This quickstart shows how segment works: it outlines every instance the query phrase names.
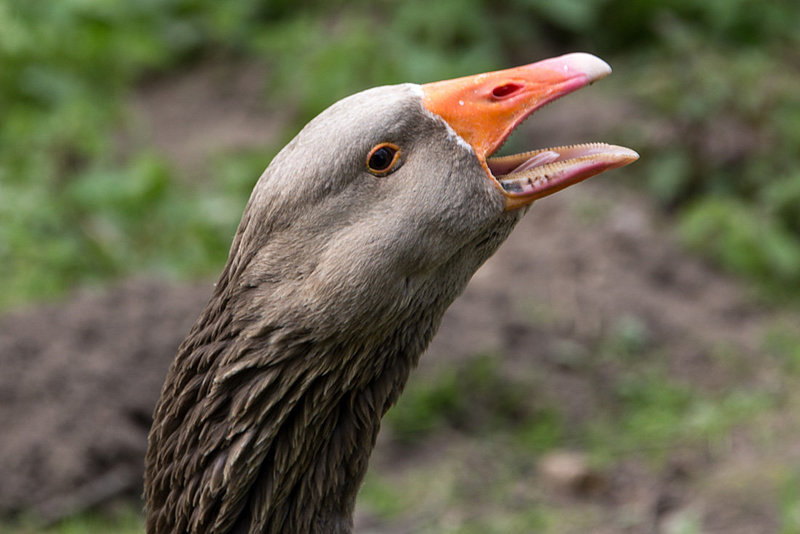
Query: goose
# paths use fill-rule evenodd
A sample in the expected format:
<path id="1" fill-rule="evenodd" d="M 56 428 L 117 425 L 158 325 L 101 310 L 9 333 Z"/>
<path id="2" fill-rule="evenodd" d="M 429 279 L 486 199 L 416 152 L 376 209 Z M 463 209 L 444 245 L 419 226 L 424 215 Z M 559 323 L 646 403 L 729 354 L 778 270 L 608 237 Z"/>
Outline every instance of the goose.
<path id="1" fill-rule="evenodd" d="M 437 330 L 445 310 L 463 290 L 476 270 L 495 252 L 534 201 L 597 174 L 635 161 L 639 154 L 627 148 L 601 143 L 546 148 L 502 157 L 492 157 L 516 127 L 540 107 L 611 73 L 608 64 L 591 54 L 573 53 L 509 69 L 420 85 L 408 83 L 369 89 L 338 101 L 314 118 L 276 155 L 255 185 L 232 243 L 228 259 L 206 307 L 180 347 L 164 384 L 149 436 L 145 478 L 146 531 L 150 534 L 207 533 L 282 533 L 351 534 L 354 505 L 383 416 L 399 397 L 410 373 Z"/>

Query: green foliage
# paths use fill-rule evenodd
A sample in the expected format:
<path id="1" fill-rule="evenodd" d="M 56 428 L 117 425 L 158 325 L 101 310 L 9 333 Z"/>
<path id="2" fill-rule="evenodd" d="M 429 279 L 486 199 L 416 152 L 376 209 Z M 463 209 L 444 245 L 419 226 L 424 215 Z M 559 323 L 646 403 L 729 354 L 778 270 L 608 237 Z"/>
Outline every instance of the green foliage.
<path id="1" fill-rule="evenodd" d="M 144 520 L 139 506 L 126 503 L 115 503 L 114 505 L 108 506 L 102 511 L 91 511 L 78 514 L 47 528 L 38 527 L 36 521 L 23 520 L 12 524 L 0 524 L 0 532 L 7 534 L 94 534 L 110 532 L 117 534 L 144 534 Z"/>
<path id="2" fill-rule="evenodd" d="M 767 5 L 747 0 L 712 0 L 701 2 L 690 0 L 610 0 L 606 2 L 590 2 L 602 4 L 602 10 L 598 10 L 592 28 L 606 28 L 614 31 L 607 31 L 602 39 L 610 46 L 624 50 L 634 47 L 657 46 L 661 44 L 665 27 L 677 22 L 685 26 L 692 32 L 711 42 L 723 43 L 728 46 L 757 45 L 767 42 L 777 42 L 788 45 L 797 43 L 796 23 L 800 8 L 794 0 L 778 0 Z"/>
<path id="3" fill-rule="evenodd" d="M 661 377 L 655 375 L 642 377 L 629 377 L 617 386 L 617 400 L 623 413 L 618 430 L 621 435 L 631 441 L 626 445 L 632 449 L 655 447 L 666 447 L 669 442 L 675 439 L 675 434 L 682 431 L 683 423 L 692 404 L 692 391 L 688 388 L 665 380 Z M 616 439 L 615 442 L 618 447 L 623 440 Z"/>
<path id="4" fill-rule="evenodd" d="M 363 503 L 369 508 L 371 512 L 378 515 L 383 518 L 393 518 L 398 516 L 403 510 L 406 504 L 403 492 L 399 491 L 396 484 L 382 480 L 376 476 L 370 470 L 367 475 L 358 495 L 358 502 Z"/>
<path id="5" fill-rule="evenodd" d="M 726 438 L 732 429 L 744 424 L 773 407 L 778 400 L 777 396 L 757 391 L 731 390 L 717 396 L 712 397 L 689 385 L 677 382 L 655 370 L 624 374 L 617 382 L 614 392 L 614 410 L 608 410 L 605 417 L 592 421 L 586 429 L 586 437 L 591 445 L 591 450 L 600 460 L 613 462 L 622 455 L 636 454 L 660 462 L 673 450 L 681 445 L 703 443 L 712 446 Z"/>
<path id="6" fill-rule="evenodd" d="M 161 158 L 146 151 L 120 154 L 114 133 L 121 130 L 122 102 L 142 72 L 167 67 L 213 35 L 189 15 L 200 4 L 188 1 L 123 3 L 110 0 L 69 0 L 52 5 L 20 2 L 0 4 L 0 107 L 3 111 L 0 134 L 0 274 L 6 284 L 0 300 L 0 308 L 22 300 L 56 294 L 76 284 L 150 268 L 189 272 L 202 271 L 222 258 L 231 233 L 230 215 L 207 221 L 209 201 L 176 182 Z"/>
<path id="7" fill-rule="evenodd" d="M 476 435 L 501 429 L 514 429 L 523 444 L 541 450 L 549 448 L 561 435 L 561 422 L 556 412 L 532 405 L 528 385 L 505 376 L 500 371 L 495 358 L 490 356 L 478 356 L 459 368 L 446 370 L 439 374 L 409 384 L 397 405 L 388 412 L 386 418 L 396 438 L 409 442 L 419 438 L 439 428 L 447 427 Z"/>
<path id="8" fill-rule="evenodd" d="M 650 190 L 664 206 L 677 211 L 681 235 L 688 246 L 735 273 L 750 278 L 774 295 L 797 296 L 800 285 L 800 183 L 797 172 L 800 141 L 800 101 L 796 88 L 800 82 L 798 71 L 785 68 L 786 54 L 778 38 L 758 48 L 724 48 L 683 22 L 673 21 L 663 29 L 665 47 L 625 70 L 620 79 L 633 74 L 637 80 L 617 80 L 631 89 L 654 117 L 648 135 L 636 129 L 622 135 L 643 154 L 636 171 L 645 177 Z"/>
<path id="9" fill-rule="evenodd" d="M 681 219 L 679 230 L 684 241 L 696 252 L 717 261 L 732 272 L 754 278 L 774 294 L 785 296 L 793 291 L 795 297 L 800 289 L 800 242 L 794 234 L 767 215 L 755 213 L 752 207 L 738 199 L 708 197 L 686 209 Z M 800 203 L 797 207 L 800 212 Z"/>
<path id="10" fill-rule="evenodd" d="M 796 534 L 800 533 L 800 471 L 796 467 L 783 474 L 781 483 L 780 500 L 780 515 L 781 521 L 779 534 Z"/>
<path id="11" fill-rule="evenodd" d="M 275 100 L 293 104 L 300 113 L 300 120 L 304 122 L 341 97 L 370 86 L 409 81 L 419 82 L 459 75 L 493 67 L 501 55 L 501 38 L 486 28 L 495 20 L 480 1 L 473 0 L 431 3 L 414 0 L 407 2 L 351 5 L 344 16 L 337 5 L 336 13 L 321 5 L 315 12 L 300 10 L 265 25 L 253 41 L 259 54 L 269 58 L 273 71 L 271 92 Z"/>
<path id="12" fill-rule="evenodd" d="M 614 359 L 630 360 L 633 358 L 642 354 L 650 341 L 650 333 L 647 326 L 644 321 L 637 317 L 632 315 L 622 315 L 615 323 L 611 332 L 607 339 L 605 339 L 602 349 L 603 353 L 609 358 Z"/>
<path id="13" fill-rule="evenodd" d="M 793 374 L 800 375 L 800 333 L 796 329 L 796 325 L 774 325 L 766 332 L 763 344 L 768 354 L 774 357 L 778 360 L 785 371 Z"/>
<path id="14" fill-rule="evenodd" d="M 0 214 L 5 222 L 0 228 L 0 276 L 13 282 L 0 298 L 1 305 L 32 296 L 42 296 L 62 291 L 75 283 L 149 270 L 184 273 L 215 269 L 224 260 L 242 203 L 240 198 L 225 205 L 226 193 L 221 187 L 215 197 L 203 197 L 176 182 L 162 159 L 144 152 L 131 158 L 127 167 L 91 167 L 72 174 L 68 183 L 43 184 L 41 189 L 15 183 L 5 184 Z"/>

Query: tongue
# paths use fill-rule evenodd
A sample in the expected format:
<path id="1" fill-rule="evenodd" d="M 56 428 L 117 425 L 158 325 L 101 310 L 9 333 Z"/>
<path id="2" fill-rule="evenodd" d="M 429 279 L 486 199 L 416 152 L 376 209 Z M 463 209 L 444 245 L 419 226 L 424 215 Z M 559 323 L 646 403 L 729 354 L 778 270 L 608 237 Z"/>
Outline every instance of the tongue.
<path id="1" fill-rule="evenodd" d="M 514 173 L 523 171 L 547 164 L 557 160 L 560 156 L 560 154 L 551 150 L 546 150 L 536 154 L 512 170 L 511 173 Z"/>

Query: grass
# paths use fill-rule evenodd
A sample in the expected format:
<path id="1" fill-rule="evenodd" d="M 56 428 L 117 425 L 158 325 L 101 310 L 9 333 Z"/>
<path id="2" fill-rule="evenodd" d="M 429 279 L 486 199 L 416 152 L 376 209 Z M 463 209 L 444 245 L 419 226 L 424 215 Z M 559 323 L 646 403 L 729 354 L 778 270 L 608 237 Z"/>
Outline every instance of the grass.
<path id="1" fill-rule="evenodd" d="M 23 519 L 18 525 L 0 525 L 0 531 L 4 534 L 98 534 L 102 533 L 129 534 L 144 534 L 144 520 L 140 508 L 128 503 L 108 507 L 102 511 L 89 511 L 67 519 L 55 525 L 45 528 L 37 527 L 35 521 Z"/>
<path id="2" fill-rule="evenodd" d="M 765 335 L 763 342 L 766 353 L 771 355 L 777 359 L 784 371 L 793 375 L 800 375 L 800 336 L 795 329 L 796 325 L 784 324 L 774 324 Z"/>
<path id="3" fill-rule="evenodd" d="M 524 381 L 507 376 L 500 367 L 501 355 L 475 355 L 457 368 L 449 368 L 439 373 L 412 379 L 399 401 L 386 415 L 386 422 L 396 440 L 409 443 L 422 439 L 434 432 L 447 428 L 466 435 L 483 436 L 507 432 L 512 432 L 529 447 L 545 449 L 557 442 L 561 434 L 561 422 L 557 411 L 536 404 L 534 398 L 530 395 L 531 385 Z"/>
<path id="4" fill-rule="evenodd" d="M 357 506 L 360 514 L 365 514 L 381 524 L 402 524 L 416 532 L 426 533 L 517 532 L 538 531 L 548 519 L 548 508 L 527 502 L 518 495 L 520 487 L 512 482 L 519 479 L 520 468 L 532 474 L 532 465 L 501 440 L 485 438 L 467 443 L 454 440 L 443 446 L 447 449 L 430 461 L 416 462 L 406 469 L 383 472 L 379 469 L 372 469 L 359 494 Z"/>
<path id="5" fill-rule="evenodd" d="M 780 515 L 781 521 L 780 534 L 796 534 L 800 533 L 800 472 L 796 467 L 785 472 L 780 483 L 779 494 L 780 492 Z"/>

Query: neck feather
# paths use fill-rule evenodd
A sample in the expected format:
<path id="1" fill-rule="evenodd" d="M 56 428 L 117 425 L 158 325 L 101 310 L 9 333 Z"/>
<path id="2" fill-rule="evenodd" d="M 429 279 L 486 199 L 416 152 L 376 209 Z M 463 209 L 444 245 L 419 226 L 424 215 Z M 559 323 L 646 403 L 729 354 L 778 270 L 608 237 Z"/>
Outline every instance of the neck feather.
<path id="1" fill-rule="evenodd" d="M 253 324 L 230 313 L 248 296 L 234 293 L 221 284 L 181 348 L 170 370 L 154 418 L 147 457 L 145 488 L 148 512 L 147 533 L 210 532 L 276 533 L 281 532 L 350 533 L 353 508 L 379 428 L 381 417 L 397 399 L 417 358 L 432 336 L 439 318 L 415 316 L 405 324 L 401 321 L 385 338 L 320 337 L 313 330 L 294 328 L 286 324 Z"/>

